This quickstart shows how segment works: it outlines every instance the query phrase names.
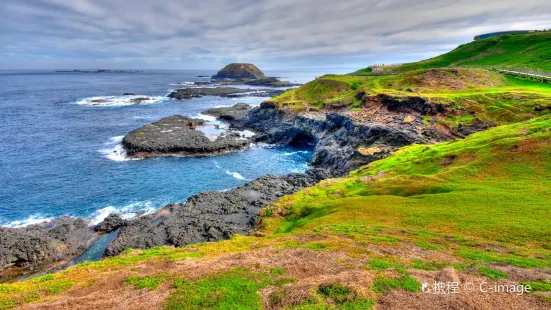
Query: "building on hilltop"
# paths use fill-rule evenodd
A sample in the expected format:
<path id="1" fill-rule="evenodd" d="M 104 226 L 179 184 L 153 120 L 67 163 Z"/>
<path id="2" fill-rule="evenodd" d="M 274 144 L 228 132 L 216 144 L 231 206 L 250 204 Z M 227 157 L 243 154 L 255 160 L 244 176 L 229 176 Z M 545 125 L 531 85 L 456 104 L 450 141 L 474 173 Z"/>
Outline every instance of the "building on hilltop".
<path id="1" fill-rule="evenodd" d="M 397 63 L 399 64 L 381 64 L 371 65 L 367 68 L 371 69 L 372 73 L 375 74 L 382 74 L 388 71 L 392 71 L 392 69 L 393 69 L 402 65 L 404 64 L 400 63 Z"/>
<path id="2" fill-rule="evenodd" d="M 475 41 L 484 39 L 492 37 L 494 37 L 511 34 L 523 34 L 527 33 L 536 32 L 535 30 L 514 30 L 512 31 L 506 31 L 496 32 L 478 35 L 474 37 L 474 39 Z"/>

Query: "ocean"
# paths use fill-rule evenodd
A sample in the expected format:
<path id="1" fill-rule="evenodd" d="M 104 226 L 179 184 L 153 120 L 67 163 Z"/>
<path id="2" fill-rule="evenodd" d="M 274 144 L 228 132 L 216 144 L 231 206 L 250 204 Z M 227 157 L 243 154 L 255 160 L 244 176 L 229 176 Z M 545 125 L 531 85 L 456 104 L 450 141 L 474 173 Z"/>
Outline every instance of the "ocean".
<path id="1" fill-rule="evenodd" d="M 215 71 L 165 70 L 150 70 L 132 73 L 57 73 L 53 70 L 26 70 L 22 71 L 0 71 L 0 226 L 19 227 L 61 216 L 75 216 L 90 219 L 91 224 L 98 223 L 110 213 L 121 213 L 125 219 L 153 212 L 169 203 L 183 202 L 190 196 L 202 191 L 212 190 L 219 191 L 234 188 L 265 174 L 282 174 L 305 171 L 311 158 L 311 152 L 285 147 L 253 146 L 241 152 L 226 155 L 194 158 L 172 157 L 151 159 L 129 160 L 125 157 L 120 143 L 124 135 L 132 130 L 166 116 L 178 114 L 201 118 L 201 112 L 211 107 L 229 106 L 241 101 L 255 106 L 267 98 L 234 98 L 206 97 L 183 101 L 167 99 L 166 95 L 183 83 L 192 86 L 191 82 L 204 81 L 199 75 L 213 75 Z M 265 72 L 289 81 L 306 82 L 321 74 L 315 71 Z M 127 92 L 152 99 L 139 104 L 131 104 L 130 97 L 121 95 Z M 102 99 L 107 102 L 93 103 L 93 99 Z"/>

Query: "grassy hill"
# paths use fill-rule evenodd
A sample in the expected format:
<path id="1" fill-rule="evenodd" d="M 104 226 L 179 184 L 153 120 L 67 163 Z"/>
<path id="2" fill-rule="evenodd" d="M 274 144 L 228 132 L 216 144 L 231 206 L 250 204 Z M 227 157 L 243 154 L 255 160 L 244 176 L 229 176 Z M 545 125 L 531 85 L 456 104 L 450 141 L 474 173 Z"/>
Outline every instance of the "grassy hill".
<path id="1" fill-rule="evenodd" d="M 526 120 L 549 112 L 540 107 L 551 106 L 551 83 L 535 83 L 525 79 L 500 75 L 497 72 L 479 69 L 446 69 L 422 69 L 403 73 L 398 75 L 370 76 L 326 75 L 272 99 L 280 108 L 299 112 L 310 111 L 359 110 L 370 109 L 369 104 L 358 99 L 360 93 L 366 97 L 385 94 L 397 97 L 421 97 L 431 102 L 442 104 L 449 108 L 446 116 L 427 116 L 426 122 L 438 118 L 438 122 L 451 127 L 470 124 L 474 116 L 483 121 L 495 124 L 504 124 Z"/>
<path id="2" fill-rule="evenodd" d="M 181 248 L 159 248 L 148 250 L 128 250 L 118 257 L 79 265 L 57 274 L 43 276 L 26 282 L 0 285 L 0 310 L 30 303 L 33 309 L 64 307 L 108 308 L 111 304 L 137 309 L 259 309 L 365 309 L 377 304 L 398 310 L 403 305 L 454 305 L 475 304 L 481 308 L 495 308 L 511 302 L 525 309 L 545 309 L 551 287 L 547 272 L 551 266 L 551 217 L 549 213 L 551 198 L 551 116 L 543 116 L 532 120 L 498 127 L 472 135 L 465 139 L 436 145 L 415 145 L 404 148 L 389 157 L 366 166 L 341 179 L 330 179 L 290 196 L 263 210 L 264 219 L 256 236 L 238 236 L 223 242 L 197 244 Z M 433 283 L 439 279 L 446 281 L 498 281 L 502 284 L 527 284 L 537 288 L 535 293 L 523 295 L 496 294 L 490 298 L 481 293 L 440 296 L 421 292 L 421 283 Z"/>
<path id="3" fill-rule="evenodd" d="M 507 35 L 485 39 L 464 44 L 445 54 L 429 59 L 414 63 L 405 64 L 394 71 L 398 72 L 403 72 L 420 69 L 433 68 L 439 68 L 451 66 L 504 66 L 529 69 L 543 71 L 551 71 L 551 32 L 539 32 L 535 33 L 512 35 Z"/>

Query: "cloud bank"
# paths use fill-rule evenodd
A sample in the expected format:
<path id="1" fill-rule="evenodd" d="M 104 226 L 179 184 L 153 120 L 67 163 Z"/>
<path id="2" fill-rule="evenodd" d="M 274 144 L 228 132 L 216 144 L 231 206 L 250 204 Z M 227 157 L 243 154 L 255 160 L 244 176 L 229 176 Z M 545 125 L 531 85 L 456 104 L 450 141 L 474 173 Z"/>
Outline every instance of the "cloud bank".
<path id="1" fill-rule="evenodd" d="M 345 0 L 341 1 L 327 0 L 116 0 L 2 0 L 0 7 L 0 68 L 131 68 L 214 69 L 234 61 L 253 62 L 264 68 L 312 68 L 363 67 L 369 64 L 403 62 L 431 57 L 454 48 L 459 44 L 471 41 L 474 35 L 487 32 L 518 29 L 542 29 L 551 27 L 551 1 L 543 0 L 512 1 L 508 0 L 427 0 Z"/>

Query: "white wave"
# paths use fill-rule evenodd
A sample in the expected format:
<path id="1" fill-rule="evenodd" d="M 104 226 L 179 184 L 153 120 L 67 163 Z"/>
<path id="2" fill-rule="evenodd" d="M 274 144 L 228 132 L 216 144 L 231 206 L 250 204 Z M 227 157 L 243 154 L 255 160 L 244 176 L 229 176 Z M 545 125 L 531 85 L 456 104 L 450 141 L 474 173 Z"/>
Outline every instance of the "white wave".
<path id="1" fill-rule="evenodd" d="M 214 163 L 216 168 L 222 169 L 221 168 L 221 167 L 217 161 L 215 160 L 213 160 Z"/>
<path id="2" fill-rule="evenodd" d="M 249 138 L 254 136 L 257 135 L 253 132 L 248 130 L 244 130 L 242 131 L 238 131 L 238 133 L 239 133 L 241 137 L 245 138 Z"/>
<path id="3" fill-rule="evenodd" d="M 200 119 L 201 119 L 208 122 L 214 122 L 216 121 L 216 117 L 208 115 L 203 114 L 199 114 L 197 115 L 191 116 L 191 118 Z"/>
<path id="4" fill-rule="evenodd" d="M 122 207 L 108 206 L 104 208 L 97 210 L 90 215 L 90 221 L 89 225 L 92 226 L 96 225 L 100 223 L 111 214 L 120 214 L 122 219 L 130 219 L 134 218 L 138 216 L 143 216 L 151 214 L 157 210 L 153 206 L 153 202 L 149 201 L 143 201 L 132 203 Z"/>
<path id="5" fill-rule="evenodd" d="M 139 160 L 136 158 L 128 158 L 123 146 L 122 143 L 124 136 L 116 136 L 109 139 L 109 142 L 104 144 L 109 147 L 102 149 L 98 150 L 102 154 L 107 158 L 114 161 L 118 161 Z"/>
<path id="6" fill-rule="evenodd" d="M 309 152 L 307 151 L 294 151 L 296 152 L 291 152 L 283 153 L 282 156 L 291 156 L 297 154 L 306 154 Z"/>
<path id="7" fill-rule="evenodd" d="M 34 214 L 23 220 L 16 220 L 1 226 L 5 227 L 14 228 L 19 228 L 41 223 L 46 222 L 53 220 L 53 218 L 51 217 L 45 217 L 42 215 L 38 214 Z"/>
<path id="8" fill-rule="evenodd" d="M 99 107 L 122 106 L 126 106 L 139 104 L 143 105 L 156 103 L 167 100 L 169 99 L 165 97 L 155 96 L 151 96 L 133 95 L 131 96 L 102 96 L 90 97 L 79 100 L 76 103 L 80 105 Z"/>
<path id="9" fill-rule="evenodd" d="M 109 206 L 104 208 L 97 210 L 91 215 L 90 226 L 93 226 L 98 224 L 102 222 L 109 215 L 116 212 L 117 211 L 114 207 L 110 206 Z"/>
<path id="10" fill-rule="evenodd" d="M 234 172 L 227 170 L 225 172 L 235 178 L 241 180 L 246 180 L 246 178 L 242 176 L 242 175 L 237 172 Z"/>

